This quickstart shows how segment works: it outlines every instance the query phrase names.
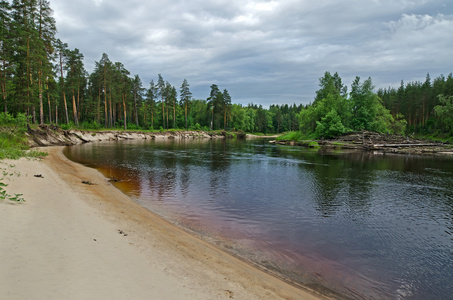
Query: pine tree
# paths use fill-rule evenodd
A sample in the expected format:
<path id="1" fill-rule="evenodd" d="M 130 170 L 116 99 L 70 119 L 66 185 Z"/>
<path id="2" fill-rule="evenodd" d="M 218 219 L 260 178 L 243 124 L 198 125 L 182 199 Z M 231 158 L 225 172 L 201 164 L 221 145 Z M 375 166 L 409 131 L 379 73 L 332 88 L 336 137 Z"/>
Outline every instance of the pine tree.
<path id="1" fill-rule="evenodd" d="M 138 127 L 139 125 L 137 110 L 138 106 L 137 101 L 139 101 L 141 102 L 143 90 L 144 90 L 143 87 L 142 82 L 139 76 L 140 75 L 135 75 L 135 76 L 132 82 L 133 103 L 134 107 L 134 113 L 136 126 Z"/>
<path id="2" fill-rule="evenodd" d="M 161 75 L 162 74 L 158 74 L 158 78 L 157 87 L 158 93 L 161 98 L 162 106 L 162 127 L 165 128 L 165 112 L 164 108 L 165 94 L 165 83 Z"/>
<path id="3" fill-rule="evenodd" d="M 73 113 L 74 123 L 79 127 L 79 120 L 78 113 L 80 106 L 80 91 L 84 84 L 85 80 L 85 71 L 83 63 L 83 54 L 80 53 L 79 49 L 76 48 L 67 52 L 67 61 L 65 67 L 66 72 L 67 70 L 67 76 L 66 80 L 67 82 L 67 86 L 72 95 L 72 99 Z M 76 94 L 77 96 L 77 102 L 76 99 Z"/>
<path id="4" fill-rule="evenodd" d="M 231 106 L 231 97 L 229 94 L 227 89 L 224 89 L 224 91 L 222 97 L 222 101 L 224 116 L 224 130 L 228 129 L 227 128 L 227 114 L 229 114 L 229 110 Z"/>
<path id="5" fill-rule="evenodd" d="M 221 93 L 217 85 L 216 84 L 212 84 L 210 88 L 211 88 L 210 96 L 207 99 L 208 108 L 210 108 L 212 112 L 211 117 L 210 129 L 213 130 L 214 122 L 214 113 L 219 101 Z"/>
<path id="6" fill-rule="evenodd" d="M 52 15 L 53 13 L 48 0 L 39 0 L 38 3 L 39 6 L 37 22 L 38 38 L 36 42 L 37 65 L 39 98 L 40 124 L 43 125 L 44 123 L 43 90 L 43 85 L 48 77 L 54 76 L 53 72 L 52 57 L 54 50 L 53 44 L 54 45 L 56 30 L 55 20 Z"/>
<path id="7" fill-rule="evenodd" d="M 188 105 L 190 102 L 192 95 L 192 94 L 189 89 L 189 85 L 186 79 L 184 79 L 180 89 L 180 103 L 184 105 L 185 123 L 185 128 L 187 131 L 188 127 L 187 121 L 188 111 Z"/>
<path id="8" fill-rule="evenodd" d="M 8 111 L 8 106 L 7 99 L 9 91 L 11 84 L 11 74 L 13 73 L 12 54 L 12 45 L 11 32 L 12 28 L 10 12 L 11 8 L 8 1 L 2 0 L 0 2 L 0 87 L 3 103 L 5 113 L 9 112 Z"/>
<path id="9" fill-rule="evenodd" d="M 146 98 L 148 102 L 150 107 L 151 121 L 151 129 L 155 128 L 154 127 L 154 116 L 155 100 L 157 96 L 157 90 L 154 84 L 154 82 L 152 79 L 150 83 L 150 87 L 147 91 Z"/>

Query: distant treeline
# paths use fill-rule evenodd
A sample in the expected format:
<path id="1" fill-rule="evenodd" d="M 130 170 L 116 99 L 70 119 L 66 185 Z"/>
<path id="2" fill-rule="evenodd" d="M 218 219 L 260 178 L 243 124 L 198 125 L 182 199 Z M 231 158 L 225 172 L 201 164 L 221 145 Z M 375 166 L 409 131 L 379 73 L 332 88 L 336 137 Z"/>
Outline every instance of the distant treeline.
<path id="1" fill-rule="evenodd" d="M 252 103 L 246 106 L 233 103 L 228 91 L 212 83 L 210 94 L 204 99 L 193 99 L 189 83 L 185 79 L 178 88 L 167 81 L 159 74 L 156 81 L 152 81 L 144 86 L 139 75 L 132 76 L 122 63 L 111 61 L 106 53 L 102 54 L 91 75 L 84 69 L 83 54 L 76 48 L 71 50 L 67 44 L 56 38 L 56 26 L 48 0 L 13 0 L 11 4 L 7 1 L 0 0 L 0 65 L 1 101 L 5 113 L 14 116 L 24 112 L 30 122 L 39 124 L 52 123 L 68 128 L 72 126 L 89 129 L 112 128 L 137 129 L 221 129 L 242 130 L 248 132 L 277 133 L 299 130 L 315 137 L 330 137 L 352 130 L 373 130 L 381 132 L 404 133 L 407 128 L 412 132 L 453 134 L 452 115 L 453 80 L 451 73 L 447 78 L 440 76 L 432 81 L 428 76 L 424 83 L 413 82 L 396 89 L 391 88 L 375 91 L 370 77 L 362 83 L 359 77 L 353 82 L 349 93 L 336 72 L 333 76 L 327 71 L 320 80 L 320 88 L 316 93 L 313 103 L 306 105 L 271 105 L 268 109 Z"/>

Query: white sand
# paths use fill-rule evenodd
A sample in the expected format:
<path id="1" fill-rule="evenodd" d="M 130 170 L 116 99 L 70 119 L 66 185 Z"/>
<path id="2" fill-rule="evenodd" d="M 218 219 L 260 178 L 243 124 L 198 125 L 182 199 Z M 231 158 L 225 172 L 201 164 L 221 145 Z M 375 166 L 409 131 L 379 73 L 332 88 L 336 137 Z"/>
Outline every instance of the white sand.
<path id="1" fill-rule="evenodd" d="M 294 287 L 208 244 L 163 220 L 135 203 L 116 189 L 98 172 L 67 160 L 62 154 L 62 147 L 51 147 L 40 150 L 49 152 L 49 156 L 40 161 L 36 160 L 0 161 L 0 181 L 7 184 L 7 194 L 22 193 L 26 202 L 19 204 L 6 200 L 0 201 L 0 299 L 78 299 L 266 299 L 322 299 L 311 292 Z M 96 185 L 82 184 L 81 180 L 90 181 Z M 35 174 L 40 174 L 45 178 L 36 178 Z"/>

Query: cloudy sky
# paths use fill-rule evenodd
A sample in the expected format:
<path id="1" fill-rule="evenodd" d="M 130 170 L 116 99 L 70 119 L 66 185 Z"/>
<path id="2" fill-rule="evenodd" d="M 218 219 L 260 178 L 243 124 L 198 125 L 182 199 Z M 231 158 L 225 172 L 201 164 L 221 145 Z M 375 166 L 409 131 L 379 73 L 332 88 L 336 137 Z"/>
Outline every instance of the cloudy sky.
<path id="1" fill-rule="evenodd" d="M 205 99 L 209 96 L 210 84 L 216 84 L 222 89 L 228 89 L 234 103 L 249 103 L 262 104 L 265 108 L 270 104 L 311 103 L 318 87 L 319 79 L 326 71 L 339 73 L 345 83 L 349 86 L 356 75 L 364 79 L 371 76 L 376 87 L 398 86 L 401 81 L 423 81 L 428 71 L 432 78 L 453 72 L 453 2 L 448 0 L 300 0 L 261 1 L 239 0 L 149 0 L 51 0 L 60 39 L 68 43 L 70 48 L 79 48 L 85 57 L 85 67 L 92 72 L 95 61 L 99 61 L 103 52 L 107 53 L 112 61 L 121 61 L 131 73 L 140 75 L 145 87 L 161 73 L 164 78 L 179 89 L 184 78 L 189 82 L 194 98 Z"/>

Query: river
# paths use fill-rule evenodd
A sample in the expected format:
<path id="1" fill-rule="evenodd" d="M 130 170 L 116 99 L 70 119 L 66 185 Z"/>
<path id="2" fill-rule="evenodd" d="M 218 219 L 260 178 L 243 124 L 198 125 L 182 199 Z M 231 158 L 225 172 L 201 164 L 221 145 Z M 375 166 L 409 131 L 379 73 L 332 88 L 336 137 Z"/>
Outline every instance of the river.
<path id="1" fill-rule="evenodd" d="M 182 227 L 230 252 L 293 281 L 343 298 L 356 299 L 452 299 L 453 289 L 453 157 L 445 157 L 336 152 L 325 153 L 299 147 L 272 145 L 265 140 L 145 140 L 93 143 L 65 148 L 65 155 L 72 160 L 100 170 L 107 177 L 121 179 L 115 185 L 141 205 Z"/>

